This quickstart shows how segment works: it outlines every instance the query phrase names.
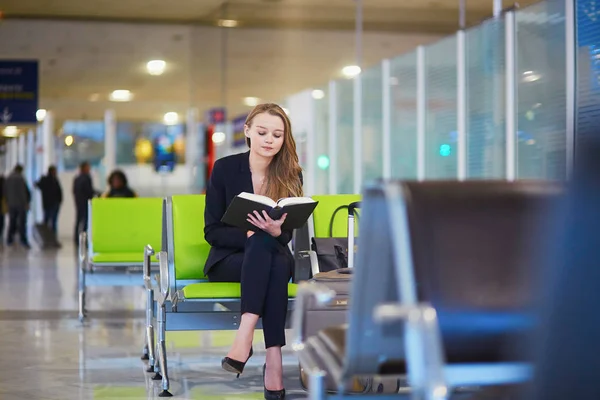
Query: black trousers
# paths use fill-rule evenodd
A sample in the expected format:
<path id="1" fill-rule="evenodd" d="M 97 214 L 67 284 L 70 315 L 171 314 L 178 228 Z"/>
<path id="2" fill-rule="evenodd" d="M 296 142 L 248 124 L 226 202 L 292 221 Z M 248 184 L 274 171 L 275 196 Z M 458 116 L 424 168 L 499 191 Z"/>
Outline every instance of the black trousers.
<path id="1" fill-rule="evenodd" d="M 7 244 L 12 244 L 15 236 L 18 230 L 21 243 L 24 244 L 28 244 L 27 235 L 27 228 L 26 224 L 27 220 L 27 209 L 23 207 L 10 207 L 9 210 L 9 226 L 7 240 Z"/>
<path id="2" fill-rule="evenodd" d="M 5 214 L 4 214 L 0 212 L 0 241 L 1 241 L 4 235 L 5 223 Z M 0 207 L 2 207 L 1 204 Z"/>
<path id="3" fill-rule="evenodd" d="M 76 212 L 76 219 L 74 233 L 74 240 L 77 245 L 79 242 L 79 234 L 82 232 L 87 232 L 88 224 L 88 210 L 87 205 L 84 207 L 77 207 Z"/>
<path id="4" fill-rule="evenodd" d="M 250 313 L 255 314 L 262 318 L 264 339 L 266 348 L 277 346 L 285 346 L 285 328 L 288 304 L 288 283 L 293 274 L 293 258 L 287 247 L 282 246 L 276 239 L 264 232 L 257 232 L 247 240 L 244 252 L 234 253 L 213 266 L 208 272 L 208 277 L 211 282 L 241 282 L 241 313 Z"/>

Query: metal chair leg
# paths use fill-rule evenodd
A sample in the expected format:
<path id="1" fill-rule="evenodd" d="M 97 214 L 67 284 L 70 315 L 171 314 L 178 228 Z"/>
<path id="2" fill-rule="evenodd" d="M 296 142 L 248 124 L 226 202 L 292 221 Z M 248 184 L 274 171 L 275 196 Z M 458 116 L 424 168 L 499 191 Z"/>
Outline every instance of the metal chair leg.
<path id="1" fill-rule="evenodd" d="M 152 323 L 153 315 L 153 305 L 154 301 L 152 289 L 147 289 L 146 321 L 145 344 L 145 355 L 148 360 L 150 365 L 147 372 L 154 372 L 155 349 L 154 336 L 154 328 Z"/>
<path id="2" fill-rule="evenodd" d="M 159 397 L 171 397 L 172 395 L 169 391 L 169 382 L 167 366 L 166 343 L 165 345 L 166 328 L 165 324 L 166 320 L 166 312 L 164 304 L 159 308 L 158 319 L 158 355 L 160 364 L 160 368 L 162 373 L 162 385 L 163 391 L 159 395 Z"/>
<path id="3" fill-rule="evenodd" d="M 85 301 L 86 299 L 86 285 L 85 281 L 87 264 L 86 255 L 87 234 L 85 232 L 81 232 L 79 238 L 79 255 L 78 276 L 79 280 L 78 284 L 79 292 L 79 300 L 78 317 L 80 322 L 83 322 L 86 317 Z"/>

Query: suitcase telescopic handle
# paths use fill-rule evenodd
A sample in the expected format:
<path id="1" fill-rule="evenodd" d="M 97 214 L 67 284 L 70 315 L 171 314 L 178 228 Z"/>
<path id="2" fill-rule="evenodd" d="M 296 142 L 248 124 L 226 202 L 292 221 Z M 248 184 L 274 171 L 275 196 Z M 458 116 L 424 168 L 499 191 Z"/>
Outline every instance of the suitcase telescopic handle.
<path id="1" fill-rule="evenodd" d="M 361 202 L 359 201 L 355 201 L 357 202 L 353 202 L 348 205 L 348 214 L 350 215 L 354 215 L 356 209 L 361 207 Z"/>

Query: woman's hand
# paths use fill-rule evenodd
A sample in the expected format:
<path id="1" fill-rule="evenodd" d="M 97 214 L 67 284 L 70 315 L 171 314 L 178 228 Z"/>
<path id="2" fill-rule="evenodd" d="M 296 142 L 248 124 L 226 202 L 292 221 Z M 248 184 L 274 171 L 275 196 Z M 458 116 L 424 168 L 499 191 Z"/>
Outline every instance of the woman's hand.
<path id="1" fill-rule="evenodd" d="M 247 238 L 249 238 L 256 232 L 251 231 L 247 231 Z"/>
<path id="2" fill-rule="evenodd" d="M 271 236 L 276 237 L 280 236 L 282 232 L 281 227 L 284 222 L 286 218 L 287 214 L 285 214 L 278 220 L 272 220 L 264 210 L 261 215 L 257 210 L 252 214 L 248 214 L 248 221 L 260 229 L 270 234 Z"/>

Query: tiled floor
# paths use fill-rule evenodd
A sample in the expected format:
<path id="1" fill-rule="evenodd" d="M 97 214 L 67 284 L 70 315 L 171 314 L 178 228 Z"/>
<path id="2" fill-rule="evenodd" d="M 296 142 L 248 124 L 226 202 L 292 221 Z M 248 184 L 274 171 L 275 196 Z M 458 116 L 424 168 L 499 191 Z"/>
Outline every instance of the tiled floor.
<path id="1" fill-rule="evenodd" d="M 34 249 L 28 251 L 17 248 L 0 248 L 0 400 L 128 399 L 141 399 L 154 398 L 160 392 L 160 382 L 151 381 L 152 374 L 145 373 L 146 365 L 140 358 L 143 339 L 144 320 L 143 315 L 144 293 L 141 287 L 127 288 L 94 287 L 89 289 L 88 302 L 90 321 L 83 326 L 77 320 L 77 282 L 75 249 L 67 244 L 58 252 L 44 252 Z M 176 399 L 262 399 L 261 367 L 264 361 L 264 347 L 261 331 L 256 331 L 255 354 L 240 380 L 220 369 L 220 360 L 226 353 L 235 333 L 228 331 L 202 332 L 173 332 L 167 334 L 167 347 L 171 380 L 171 391 Z M 297 360 L 288 345 L 284 350 L 285 385 L 291 399 L 305 398 L 306 394 L 299 385 Z"/>

